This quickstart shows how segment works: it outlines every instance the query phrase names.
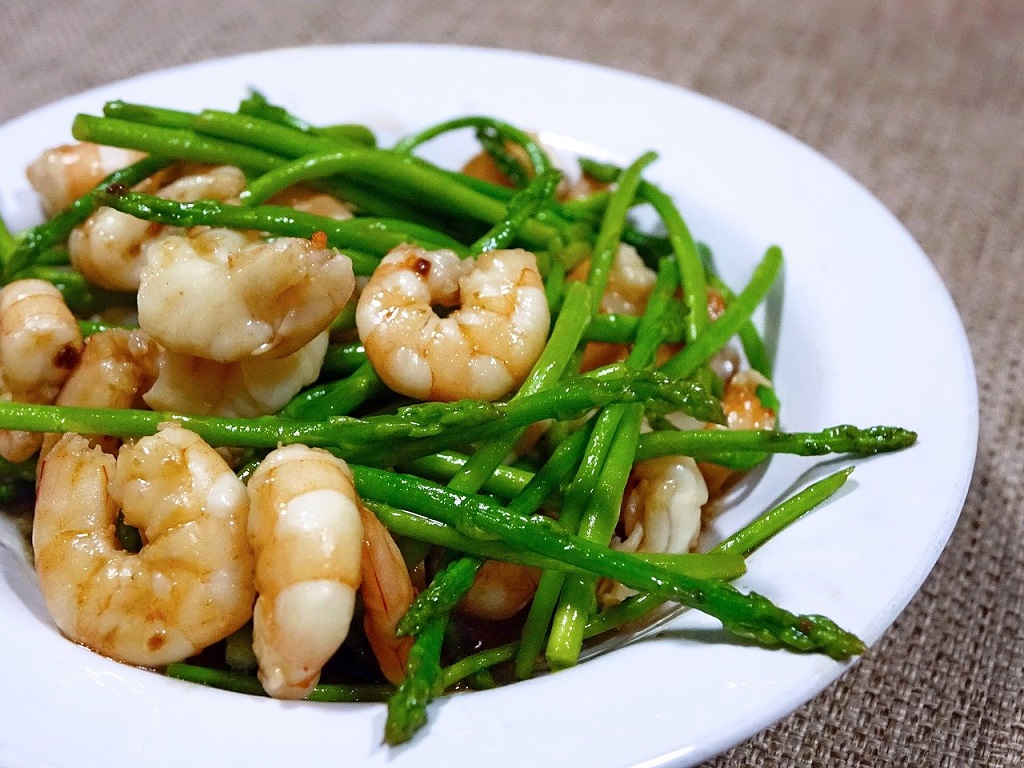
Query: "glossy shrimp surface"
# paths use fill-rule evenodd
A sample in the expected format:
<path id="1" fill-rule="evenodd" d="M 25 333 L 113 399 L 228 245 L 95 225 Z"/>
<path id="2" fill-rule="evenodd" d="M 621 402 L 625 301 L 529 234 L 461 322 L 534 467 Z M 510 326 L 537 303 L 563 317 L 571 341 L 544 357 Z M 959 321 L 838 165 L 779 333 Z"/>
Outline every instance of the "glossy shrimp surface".
<path id="1" fill-rule="evenodd" d="M 108 175 L 135 162 L 144 156 L 142 152 L 85 142 L 59 146 L 45 151 L 26 168 L 26 177 L 39 196 L 46 214 L 52 215 L 64 209 L 73 201 L 94 187 Z"/>
<path id="2" fill-rule="evenodd" d="M 42 462 L 33 530 L 35 561 L 45 602 L 59 629 L 71 639 L 114 659 L 141 666 L 157 667 L 188 657 L 237 630 L 250 618 L 253 600 L 252 557 L 246 537 L 247 498 L 244 486 L 219 455 L 192 432 L 169 424 L 159 432 L 122 448 L 116 459 L 73 432 L 64 434 Z M 137 554 L 125 550 L 116 538 L 115 525 L 119 511 L 127 524 L 139 529 L 144 544 Z"/>
<path id="3" fill-rule="evenodd" d="M 252 233 L 216 228 L 159 238 L 144 245 L 145 265 L 141 273 L 138 295 L 139 325 L 169 351 L 221 362 L 231 362 L 258 356 L 277 358 L 292 354 L 325 330 L 351 296 L 356 283 L 350 259 L 334 249 L 321 248 L 302 238 L 279 238 L 268 242 Z"/>
<path id="4" fill-rule="evenodd" d="M 695 546 L 701 531 L 702 509 L 709 499 L 708 487 L 701 472 L 692 458 L 684 456 L 666 456 L 639 462 L 633 468 L 629 487 L 623 500 L 620 521 L 624 536 L 612 541 L 613 548 L 626 552 L 669 553 L 679 554 L 691 551 Z M 603 594 L 605 601 L 617 601 L 634 592 L 616 584 Z"/>
<path id="5" fill-rule="evenodd" d="M 156 354 L 156 379 L 142 396 L 147 406 L 155 410 L 201 415 L 250 418 L 273 413 L 279 410 L 303 387 L 317 379 L 328 347 L 328 335 L 325 331 L 291 354 L 277 358 L 253 357 L 234 362 L 220 362 L 161 349 Z"/>
<path id="6" fill-rule="evenodd" d="M 416 593 L 407 568 L 400 551 L 391 534 L 369 509 L 359 506 L 364 532 L 362 566 L 362 581 L 360 592 L 365 609 L 363 626 L 368 641 L 382 672 L 389 681 L 396 684 L 404 680 L 409 651 L 413 641 L 411 637 L 398 638 L 396 632 L 398 623 L 414 601 Z"/>
<path id="7" fill-rule="evenodd" d="M 692 458 L 681 456 L 667 456 L 636 463 L 631 477 L 635 484 L 625 497 L 622 515 L 626 538 L 616 547 L 625 551 L 659 553 L 686 553 L 695 545 L 700 532 L 701 510 L 708 499 L 706 483 Z"/>
<path id="8" fill-rule="evenodd" d="M 494 400 L 508 393 L 523 382 L 546 344 L 550 316 L 534 254 L 520 250 L 486 252 L 473 260 L 461 260 L 452 251 L 428 251 L 412 246 L 399 246 L 383 259 L 360 295 L 356 317 L 359 336 L 378 375 L 394 391 L 422 400 L 450 401 L 465 398 Z M 450 309 L 443 318 L 434 307 Z"/>
<path id="9" fill-rule="evenodd" d="M 92 335 L 86 339 L 83 351 L 56 399 L 55 405 L 97 408 L 132 408 L 143 407 L 142 395 L 152 384 L 156 375 L 156 347 L 144 333 L 136 330 L 108 329 Z M 92 441 L 111 453 L 115 452 L 121 441 L 111 436 L 89 436 Z M 43 438 L 40 454 L 43 458 L 59 438 L 59 434 L 49 433 Z"/>
<path id="10" fill-rule="evenodd" d="M 148 242 L 182 230 L 160 224 L 148 222 L 103 205 L 71 232 L 68 241 L 68 253 L 75 268 L 92 283 L 112 290 L 133 291 L 138 289 L 144 263 L 143 246 Z M 245 177 L 238 168 L 231 166 L 196 166 L 187 164 L 174 167 L 170 175 L 175 177 L 155 191 L 156 196 L 179 202 L 189 202 L 204 199 L 224 201 L 236 197 L 245 187 Z M 153 185 L 161 183 L 154 178 Z"/>
<path id="11" fill-rule="evenodd" d="M 52 404 L 80 358 L 84 343 L 75 318 L 66 305 L 59 291 L 51 284 L 43 280 L 27 279 L 12 282 L 0 289 L 0 398 L 18 402 L 41 404 Z M 38 450 L 42 442 L 42 434 L 10 430 L 0 430 L 0 457 L 15 463 L 27 460 Z"/>
<path id="12" fill-rule="evenodd" d="M 463 613 L 480 618 L 496 621 L 510 619 L 521 611 L 534 597 L 541 575 L 541 570 L 535 567 L 495 560 L 486 560 L 475 575 L 474 583 L 460 602 L 459 610 Z"/>
<path id="13" fill-rule="evenodd" d="M 363 529 L 351 473 L 345 463 L 324 451 L 295 444 L 278 448 L 267 456 L 249 480 L 249 538 L 256 560 L 255 578 L 258 595 L 253 618 L 253 648 L 259 663 L 259 677 L 266 692 L 275 698 L 304 699 L 316 685 L 322 668 L 347 637 L 360 582 Z"/>

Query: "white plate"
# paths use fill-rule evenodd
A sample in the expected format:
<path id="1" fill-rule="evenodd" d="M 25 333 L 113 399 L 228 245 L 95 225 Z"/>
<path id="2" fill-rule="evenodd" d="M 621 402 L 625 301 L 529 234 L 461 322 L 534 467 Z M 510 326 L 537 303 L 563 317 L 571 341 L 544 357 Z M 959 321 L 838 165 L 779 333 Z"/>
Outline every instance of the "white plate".
<path id="1" fill-rule="evenodd" d="M 34 223 L 39 214 L 22 176 L 25 165 L 40 149 L 66 141 L 76 111 L 98 112 L 104 100 L 113 98 L 183 108 L 233 108 L 251 85 L 313 122 L 352 121 L 373 125 L 387 139 L 448 117 L 481 112 L 580 141 L 627 160 L 652 147 L 662 154 L 648 175 L 674 193 L 696 236 L 712 245 L 728 280 L 739 287 L 769 244 L 779 243 L 786 254 L 784 299 L 779 308 L 777 380 L 787 430 L 815 429 L 837 423 L 904 425 L 920 432 L 919 445 L 898 454 L 860 461 L 847 490 L 756 554 L 740 587 L 762 592 L 793 611 L 826 613 L 873 644 L 917 591 L 946 542 L 964 501 L 977 443 L 977 400 L 970 353 L 951 300 L 925 255 L 893 216 L 841 170 L 775 128 L 719 103 L 656 81 L 580 63 L 502 51 L 397 45 L 290 49 L 236 57 L 138 77 L 67 99 L 0 128 L 0 208 L 14 228 Z M 382 747 L 383 706 L 286 703 L 210 690 L 115 663 L 64 640 L 47 618 L 33 573 L 9 525 L 0 531 L 0 711 L 0 764 L 6 767 L 131 765 L 163 766 L 342 765 L 353 766 L 690 765 L 745 739 L 810 699 L 846 668 L 826 658 L 769 651 L 727 641 L 712 622 L 691 611 L 654 637 L 553 675 L 490 692 L 447 698 L 431 706 L 429 728 L 401 750 Z M 848 462 L 777 458 L 751 493 L 717 522 L 717 531 L 730 531 L 794 487 Z"/>

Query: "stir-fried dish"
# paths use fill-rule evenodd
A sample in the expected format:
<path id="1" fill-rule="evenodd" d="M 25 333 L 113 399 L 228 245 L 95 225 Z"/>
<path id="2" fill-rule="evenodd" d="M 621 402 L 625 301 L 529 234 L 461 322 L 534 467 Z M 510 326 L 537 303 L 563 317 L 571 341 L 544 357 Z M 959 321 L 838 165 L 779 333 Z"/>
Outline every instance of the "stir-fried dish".
<path id="1" fill-rule="evenodd" d="M 860 456 L 908 447 L 916 436 L 898 427 L 833 426 L 814 433 L 781 432 L 771 362 L 753 318 L 783 268 L 780 248 L 770 246 L 745 285 L 734 289 L 720 279 L 710 248 L 695 241 L 671 197 L 644 176 L 653 152 L 622 168 L 583 158 L 564 171 L 532 134 L 498 119 L 473 116 L 437 124 L 385 148 L 361 125 L 313 126 L 254 92 L 233 112 L 188 112 L 117 102 L 73 122 L 74 143 L 45 151 L 26 171 L 48 220 L 19 234 L 0 227 L 3 287 L 0 291 L 0 489 L 6 502 L 33 498 L 32 551 L 45 604 L 63 635 L 112 659 L 213 686 L 286 699 L 388 702 L 386 740 L 404 743 L 425 723 L 428 702 L 447 692 L 489 687 L 573 666 L 592 639 L 650 622 L 667 603 L 697 609 L 719 619 L 727 630 L 761 645 L 846 659 L 863 651 L 862 640 L 822 615 L 798 615 L 733 585 L 751 552 L 843 486 L 851 467 L 814 483 L 702 553 L 696 551 L 717 500 L 774 453 Z M 450 131 L 472 131 L 480 149 L 457 170 L 425 161 L 419 147 Z"/>

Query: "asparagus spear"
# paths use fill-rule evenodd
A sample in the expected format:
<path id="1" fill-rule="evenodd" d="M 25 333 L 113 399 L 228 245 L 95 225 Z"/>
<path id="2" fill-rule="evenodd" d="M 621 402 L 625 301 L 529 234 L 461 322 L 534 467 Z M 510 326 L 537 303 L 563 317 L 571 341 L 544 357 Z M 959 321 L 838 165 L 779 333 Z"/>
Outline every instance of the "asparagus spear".
<path id="1" fill-rule="evenodd" d="M 556 557 L 594 574 L 618 581 L 636 590 L 660 595 L 716 617 L 733 633 L 753 640 L 767 647 L 783 646 L 796 651 L 824 653 L 840 661 L 864 651 L 863 642 L 828 618 L 817 615 L 793 615 L 757 593 L 744 594 L 724 582 L 696 580 L 662 567 L 563 532 L 555 521 L 538 515 L 525 519 L 486 497 L 459 493 L 418 478 L 354 464 L 352 468 L 357 491 L 363 498 L 378 501 L 441 520 L 470 537 L 483 539 L 496 538 L 549 557 Z"/>
<path id="2" fill-rule="evenodd" d="M 406 679 L 389 703 L 387 730 L 400 733 L 404 740 L 410 738 L 414 729 L 419 727 L 426 721 L 426 706 L 440 683 L 440 644 L 433 643 L 430 634 L 439 624 L 447 623 L 450 612 L 472 585 L 484 559 L 473 555 L 457 557 L 452 549 L 448 551 L 446 566 L 416 599 L 399 628 L 400 634 L 415 635 Z M 571 352 L 577 347 L 590 314 L 590 292 L 581 284 L 572 288 L 544 349 L 513 401 L 521 401 L 554 384 L 564 371 Z M 482 487 L 522 435 L 523 428 L 511 430 L 477 449 L 464 466 L 449 482 L 448 487 L 457 492 L 476 492 Z M 547 174 L 541 174 L 539 183 L 544 185 Z M 413 651 L 418 664 L 412 665 Z"/>

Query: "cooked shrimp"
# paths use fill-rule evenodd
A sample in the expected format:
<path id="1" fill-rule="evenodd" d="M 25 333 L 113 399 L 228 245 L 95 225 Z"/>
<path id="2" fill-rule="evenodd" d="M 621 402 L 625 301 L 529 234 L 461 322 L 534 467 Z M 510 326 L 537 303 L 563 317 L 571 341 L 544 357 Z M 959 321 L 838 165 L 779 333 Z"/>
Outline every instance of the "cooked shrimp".
<path id="1" fill-rule="evenodd" d="M 250 618 L 253 600 L 252 559 L 244 528 L 249 505 L 243 484 L 216 452 L 193 433 L 175 425 L 167 425 L 157 433 L 122 448 L 117 460 L 75 433 L 66 433 L 42 462 L 33 529 L 35 562 L 45 602 L 59 629 L 71 639 L 113 659 L 153 668 L 181 660 L 238 630 Z M 144 544 L 138 555 L 124 550 L 116 539 L 115 524 L 120 509 L 126 523 L 139 528 Z"/>
<path id="2" fill-rule="evenodd" d="M 694 460 L 684 456 L 665 456 L 636 463 L 633 469 L 628 490 L 623 501 L 620 521 L 625 538 L 613 540 L 612 548 L 629 552 L 665 553 L 687 553 L 695 546 L 701 530 L 702 508 L 709 496 L 705 481 Z M 619 601 L 633 592 L 616 583 L 602 595 L 605 600 Z"/>
<path id="3" fill-rule="evenodd" d="M 156 376 L 156 347 L 143 332 L 120 329 L 110 329 L 88 336 L 79 359 L 56 399 L 55 405 L 100 408 L 135 408 L 144 406 L 141 396 L 150 387 Z M 109 453 L 115 453 L 120 441 L 115 437 L 95 436 L 91 439 Z M 40 454 L 43 458 L 61 435 L 49 433 L 43 440 Z"/>
<path id="4" fill-rule="evenodd" d="M 111 290 L 134 291 L 138 289 L 143 265 L 142 248 L 145 243 L 182 230 L 136 218 L 108 207 L 100 207 L 80 225 L 74 228 L 68 239 L 68 251 L 72 264 L 90 282 Z M 179 202 L 190 202 L 202 199 L 227 200 L 235 197 L 244 189 L 246 181 L 241 169 L 231 166 L 199 167 L 187 165 L 176 171 L 182 174 L 157 190 L 157 196 Z"/>
<path id="5" fill-rule="evenodd" d="M 340 220 L 352 219 L 354 214 L 349 206 L 334 196 L 305 187 L 295 186 L 284 189 L 266 202 L 270 204 L 279 205 L 292 208 L 299 211 Z"/>
<path id="6" fill-rule="evenodd" d="M 0 291 L 0 399 L 39 404 L 51 404 L 79 359 L 83 346 L 83 339 L 75 318 L 66 305 L 61 294 L 51 283 L 42 280 L 28 279 L 11 282 Z M 15 463 L 27 460 L 39 449 L 43 439 L 41 434 L 11 430 L 0 430 L 0 456 Z"/>
<path id="7" fill-rule="evenodd" d="M 325 451 L 294 444 L 279 448 L 268 455 L 249 480 L 249 539 L 256 558 L 255 578 L 258 595 L 253 618 L 254 651 L 259 661 L 259 677 L 267 694 L 279 698 L 305 698 L 317 683 L 322 668 L 348 635 L 360 578 L 363 529 L 351 473 L 346 464 Z"/>
<path id="8" fill-rule="evenodd" d="M 764 405 L 756 392 L 760 386 L 771 386 L 771 382 L 757 371 L 748 369 L 727 377 L 722 400 L 723 409 L 726 414 L 728 429 L 774 429 L 776 424 L 776 415 L 774 410 Z M 721 465 L 701 461 L 699 468 L 704 477 L 712 498 L 720 497 L 743 474 Z M 733 367 L 739 366 L 738 357 Z"/>
<path id="9" fill-rule="evenodd" d="M 700 532 L 701 510 L 708 497 L 705 482 L 693 459 L 683 456 L 667 456 L 636 463 L 631 480 L 635 483 L 624 501 L 622 517 L 626 538 L 615 546 L 618 550 L 634 552 L 667 553 L 686 553 L 695 545 Z"/>
<path id="10" fill-rule="evenodd" d="M 407 567 L 395 542 L 388 530 L 370 511 L 360 505 L 360 513 L 363 525 L 362 582 L 360 592 L 364 606 L 364 629 L 367 639 L 383 673 L 390 682 L 397 684 L 404 680 L 409 651 L 414 638 L 398 638 L 395 633 L 398 623 L 415 599 L 415 593 Z"/>
<path id="11" fill-rule="evenodd" d="M 266 242 L 254 234 L 217 228 L 181 235 L 170 235 L 146 244 L 138 297 L 139 325 L 165 348 L 175 352 L 228 363 L 256 356 L 276 359 L 291 354 L 323 332 L 351 296 L 355 283 L 351 260 L 336 250 L 318 248 L 308 240 L 287 237 Z"/>
<path id="12" fill-rule="evenodd" d="M 656 279 L 656 273 L 645 264 L 634 247 L 620 242 L 610 269 L 604 295 L 601 300 L 600 309 L 604 312 L 638 316 L 643 314 Z M 585 260 L 576 265 L 566 278 L 572 280 L 585 280 L 590 272 L 590 260 Z"/>
<path id="13" fill-rule="evenodd" d="M 726 383 L 722 403 L 727 419 L 728 427 L 732 429 L 774 429 L 776 422 L 776 413 L 764 405 L 757 394 L 757 389 L 762 386 L 771 387 L 771 382 L 756 370 L 745 370 L 731 377 Z"/>
<path id="14" fill-rule="evenodd" d="M 464 398 L 495 400 L 522 383 L 546 344 L 550 316 L 534 254 L 520 250 L 486 252 L 474 260 L 461 260 L 452 251 L 442 250 L 430 252 L 406 244 L 391 251 L 376 269 L 359 297 L 355 320 L 368 357 L 380 377 L 394 391 L 423 400 L 449 401 Z M 433 310 L 436 305 L 456 308 L 443 318 Z"/>
<path id="15" fill-rule="evenodd" d="M 633 246 L 624 243 L 619 245 L 614 258 L 600 306 L 602 312 L 638 316 L 643 314 L 656 278 L 656 273 L 645 264 Z M 581 364 L 581 370 L 589 370 L 623 360 L 629 355 L 629 345 L 600 342 L 590 342 L 586 346 Z M 591 263 L 589 259 L 579 263 L 566 277 L 570 280 L 585 280 L 589 274 Z"/>
<path id="16" fill-rule="evenodd" d="M 328 347 L 328 334 L 326 330 L 301 348 L 285 357 L 270 359 L 256 357 L 234 362 L 221 362 L 160 350 L 157 356 L 157 374 L 155 382 L 143 395 L 143 400 L 151 409 L 198 415 L 250 418 L 277 412 L 303 388 L 318 378 Z"/>
<path id="17" fill-rule="evenodd" d="M 66 208 L 75 200 L 93 188 L 108 175 L 133 163 L 145 156 L 139 151 L 83 142 L 61 146 L 45 151 L 26 168 L 26 175 L 31 185 L 40 196 L 46 216 L 51 216 Z"/>
<path id="18" fill-rule="evenodd" d="M 463 613 L 480 618 L 491 620 L 502 620 L 511 618 L 520 612 L 534 596 L 540 577 L 540 569 L 523 565 L 494 560 L 486 560 L 477 572 L 472 586 L 459 604 L 459 610 Z"/>

